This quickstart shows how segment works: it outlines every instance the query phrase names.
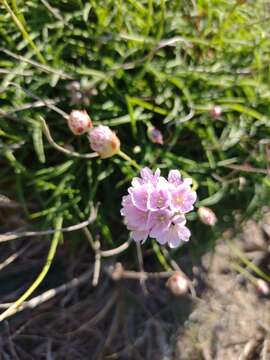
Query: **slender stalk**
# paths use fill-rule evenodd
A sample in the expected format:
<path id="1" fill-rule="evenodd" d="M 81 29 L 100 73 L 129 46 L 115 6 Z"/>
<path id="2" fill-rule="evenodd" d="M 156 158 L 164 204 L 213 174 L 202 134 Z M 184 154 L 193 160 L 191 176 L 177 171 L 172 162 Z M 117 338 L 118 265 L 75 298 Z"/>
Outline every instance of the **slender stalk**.
<path id="1" fill-rule="evenodd" d="M 15 0 L 11 0 L 11 4 L 14 12 L 17 17 L 25 27 L 26 22 L 25 24 L 25 20 L 23 14 L 21 13 L 20 12 L 17 5 L 17 1 Z"/>
<path id="2" fill-rule="evenodd" d="M 46 64 L 45 58 L 42 55 L 30 36 L 24 26 L 19 19 L 15 14 L 11 8 L 6 0 L 1 0 L 4 6 L 12 18 L 14 22 L 21 32 L 25 40 L 27 41 L 34 51 L 37 57 L 42 64 Z"/>
<path id="3" fill-rule="evenodd" d="M 0 315 L 0 322 L 13 315 L 16 313 L 18 308 L 22 305 L 25 300 L 27 300 L 38 287 L 42 282 L 47 274 L 51 266 L 53 260 L 55 256 L 57 247 L 61 234 L 60 230 L 62 226 L 63 218 L 64 217 L 60 216 L 56 219 L 55 228 L 55 232 L 51 244 L 48 254 L 46 262 L 42 270 L 36 279 L 32 284 L 17 301 L 16 301 L 6 310 Z"/>
<path id="4" fill-rule="evenodd" d="M 231 262 L 230 265 L 239 273 L 244 277 L 247 279 L 256 286 L 257 284 L 257 278 L 250 273 L 245 269 L 238 264 L 234 262 Z"/>
<path id="5" fill-rule="evenodd" d="M 40 121 L 42 126 L 43 132 L 51 146 L 53 147 L 60 152 L 61 152 L 71 157 L 81 158 L 88 159 L 93 158 L 98 156 L 96 152 L 85 154 L 81 154 L 77 152 L 69 150 L 59 145 L 54 141 L 52 137 L 48 126 L 45 120 L 40 116 L 39 117 Z"/>
<path id="6" fill-rule="evenodd" d="M 133 166 L 138 170 L 141 170 L 141 168 L 137 162 L 127 155 L 127 154 L 120 150 L 118 153 L 118 155 L 129 163 Z"/>

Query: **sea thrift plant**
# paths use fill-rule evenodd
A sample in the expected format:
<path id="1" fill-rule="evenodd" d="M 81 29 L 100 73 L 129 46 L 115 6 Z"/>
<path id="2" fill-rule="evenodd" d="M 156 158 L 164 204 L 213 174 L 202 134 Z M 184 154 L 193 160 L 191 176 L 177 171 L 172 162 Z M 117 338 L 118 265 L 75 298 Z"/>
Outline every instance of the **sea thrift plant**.
<path id="1" fill-rule="evenodd" d="M 68 125 L 70 129 L 74 135 L 81 135 L 87 132 L 93 127 L 92 122 L 86 110 L 72 110 L 68 118 Z"/>
<path id="2" fill-rule="evenodd" d="M 182 179 L 179 170 L 173 170 L 170 171 L 167 179 L 160 175 L 160 171 L 158 168 L 154 173 L 148 168 L 143 168 L 140 173 L 141 177 L 135 177 L 132 181 L 131 186 L 128 190 L 128 195 L 123 196 L 121 214 L 127 227 L 131 232 L 131 237 L 136 241 L 144 241 L 149 237 L 154 238 L 161 244 L 167 244 L 172 248 L 177 247 L 183 242 L 188 241 L 191 235 L 190 231 L 186 226 L 186 219 L 185 214 L 193 210 L 193 205 L 196 200 L 196 193 L 191 189 L 192 179 L 188 178 Z"/>
<path id="3" fill-rule="evenodd" d="M 91 148 L 100 155 L 101 158 L 107 158 L 112 156 L 119 152 L 120 148 L 120 141 L 118 137 L 116 135 L 108 126 L 100 125 L 91 130 L 89 133 L 89 139 Z"/>

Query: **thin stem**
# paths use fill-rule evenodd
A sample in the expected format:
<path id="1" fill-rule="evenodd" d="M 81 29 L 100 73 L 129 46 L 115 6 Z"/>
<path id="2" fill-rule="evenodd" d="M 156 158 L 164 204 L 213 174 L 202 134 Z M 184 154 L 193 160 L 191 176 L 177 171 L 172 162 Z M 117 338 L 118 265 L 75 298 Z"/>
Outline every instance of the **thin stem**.
<path id="1" fill-rule="evenodd" d="M 20 12 L 17 5 L 17 1 L 15 0 L 11 0 L 11 4 L 14 12 L 17 17 L 21 22 L 24 26 L 26 25 L 24 17 L 22 13 L 20 13 Z"/>
<path id="2" fill-rule="evenodd" d="M 95 209 L 90 215 L 88 219 L 84 221 L 74 225 L 68 226 L 70 227 L 61 228 L 58 230 L 53 229 L 41 231 L 31 231 L 13 232 L 9 232 L 2 234 L 0 234 L 0 243 L 3 242 L 9 241 L 20 238 L 25 237 L 42 236 L 52 234 L 56 232 L 56 231 L 61 232 L 70 232 L 79 230 L 84 228 L 90 224 L 93 223 L 96 217 L 96 214 Z M 1 269 L 1 264 L 0 267 Z"/>
<path id="3" fill-rule="evenodd" d="M 270 276 L 269 276 L 260 269 L 257 265 L 252 262 L 248 260 L 244 253 L 236 246 L 230 241 L 227 241 L 227 242 L 233 253 L 235 255 L 250 269 L 256 273 L 259 276 L 265 280 L 269 282 L 270 282 Z"/>
<path id="4" fill-rule="evenodd" d="M 12 18 L 14 22 L 21 32 L 25 40 L 27 41 L 34 51 L 39 60 L 42 64 L 46 64 L 45 58 L 44 58 L 35 44 L 26 30 L 24 26 L 19 19 L 15 14 L 11 8 L 6 0 L 2 0 L 2 2 L 8 12 Z"/>
<path id="5" fill-rule="evenodd" d="M 247 279 L 256 286 L 257 284 L 257 278 L 250 273 L 248 271 L 238 264 L 234 262 L 231 262 L 230 265 L 239 273 L 244 277 Z"/>
<path id="6" fill-rule="evenodd" d="M 22 311 L 25 309 L 32 309 L 43 303 L 48 301 L 54 297 L 59 294 L 78 287 L 89 280 L 93 272 L 92 270 L 89 270 L 79 276 L 74 278 L 70 281 L 55 288 L 50 289 L 35 297 L 30 300 L 23 303 L 17 311 L 17 312 Z M 14 303 L 2 303 L 1 305 L 0 303 L 0 308 L 8 308 Z"/>
<path id="7" fill-rule="evenodd" d="M 146 272 L 144 270 L 144 264 L 142 251 L 141 246 L 141 244 L 137 242 L 136 241 L 137 258 L 138 258 L 139 268 L 140 272 L 142 273 Z M 147 294 L 147 288 L 145 282 L 146 281 L 142 278 L 140 281 L 140 283 L 145 294 Z"/>
<path id="8" fill-rule="evenodd" d="M 141 170 L 141 168 L 137 162 L 130 157 L 125 153 L 123 151 L 119 150 L 118 155 L 122 158 L 128 162 L 138 170 Z"/>
<path id="9" fill-rule="evenodd" d="M 19 299 L 12 304 L 9 308 L 0 315 L 0 322 L 4 320 L 17 312 L 17 309 L 22 305 L 24 301 L 30 297 L 31 295 L 38 287 L 42 282 L 47 274 L 51 266 L 53 260 L 55 256 L 57 247 L 61 234 L 62 233 L 58 230 L 61 229 L 63 221 L 63 217 L 59 216 L 56 220 L 55 227 L 55 231 L 51 244 L 48 254 L 46 262 L 42 270 L 36 279 L 32 284 Z"/>
<path id="10" fill-rule="evenodd" d="M 168 264 L 167 260 L 160 250 L 160 246 L 154 241 L 152 242 L 153 248 L 153 249 L 160 263 L 167 272 L 170 271 L 171 271 L 172 267 Z"/>
<path id="11" fill-rule="evenodd" d="M 92 153 L 85 154 L 81 154 L 77 152 L 71 151 L 59 145 L 54 141 L 52 137 L 49 129 L 47 125 L 45 120 L 40 116 L 39 116 L 41 124 L 42 124 L 43 131 L 50 145 L 59 151 L 66 154 L 67 155 L 72 157 L 88 159 L 93 158 L 98 156 L 98 154 L 94 152 Z"/>
<path id="12" fill-rule="evenodd" d="M 106 250 L 102 250 L 101 252 L 101 256 L 104 257 L 108 257 L 115 256 L 123 252 L 130 246 L 131 242 L 128 240 L 119 246 L 113 249 Z"/>

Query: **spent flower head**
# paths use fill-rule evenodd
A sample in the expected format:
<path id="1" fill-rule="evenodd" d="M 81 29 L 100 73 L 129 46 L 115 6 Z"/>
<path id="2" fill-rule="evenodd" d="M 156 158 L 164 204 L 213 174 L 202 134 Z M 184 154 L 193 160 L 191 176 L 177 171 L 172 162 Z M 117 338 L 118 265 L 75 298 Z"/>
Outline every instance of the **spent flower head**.
<path id="1" fill-rule="evenodd" d="M 144 241 L 149 237 L 155 238 L 160 244 L 167 244 L 172 248 L 177 247 L 182 243 L 189 240 L 191 235 L 190 231 L 186 226 L 186 221 L 185 214 L 193 209 L 193 205 L 196 200 L 196 194 L 191 187 L 192 181 L 190 178 L 182 179 L 179 170 L 173 170 L 170 171 L 167 179 L 160 175 L 160 171 L 158 168 L 154 173 L 147 167 L 141 170 L 140 177 L 134 177 L 128 190 L 128 195 L 123 197 L 122 204 L 121 214 L 124 218 L 124 222 L 131 233 L 131 237 L 136 241 Z"/>

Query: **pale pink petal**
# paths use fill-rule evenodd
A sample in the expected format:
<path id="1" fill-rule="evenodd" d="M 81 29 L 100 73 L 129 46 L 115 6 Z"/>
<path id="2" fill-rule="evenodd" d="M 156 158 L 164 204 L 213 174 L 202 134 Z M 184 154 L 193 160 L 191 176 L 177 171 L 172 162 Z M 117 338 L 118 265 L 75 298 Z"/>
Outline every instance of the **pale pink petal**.
<path id="1" fill-rule="evenodd" d="M 178 224 L 185 225 L 186 223 L 186 217 L 182 214 L 178 214 L 174 216 L 172 220 L 173 224 Z"/>
<path id="2" fill-rule="evenodd" d="M 160 175 L 160 171 L 158 168 L 153 175 L 153 173 L 148 167 L 146 167 L 142 169 L 140 173 L 144 183 L 149 183 L 153 185 L 156 185 L 159 179 Z"/>
<path id="3" fill-rule="evenodd" d="M 148 199 L 147 207 L 151 210 L 165 209 L 165 208 L 169 207 L 171 200 L 170 194 L 168 190 L 168 189 L 164 188 L 153 190 L 151 193 Z"/>
<path id="4" fill-rule="evenodd" d="M 152 182 L 150 181 L 152 180 L 154 175 L 153 176 L 153 172 L 147 167 L 144 167 L 140 172 L 141 177 L 144 181 L 148 182 Z"/>
<path id="5" fill-rule="evenodd" d="M 189 239 L 191 235 L 191 233 L 189 229 L 185 226 L 179 225 L 175 225 L 175 226 L 177 230 L 178 235 L 180 239 L 181 240 L 185 242 L 189 241 Z"/>
<path id="6" fill-rule="evenodd" d="M 173 185 L 178 186 L 182 184 L 181 175 L 179 171 L 177 170 L 170 170 L 169 174 L 168 175 L 168 179 L 169 183 Z"/>
<path id="7" fill-rule="evenodd" d="M 154 212 L 149 212 L 148 226 L 150 230 L 150 236 L 156 238 L 163 232 L 168 229 L 171 223 L 172 213 L 171 211 L 165 209 L 163 210 L 158 210 Z"/>
<path id="8" fill-rule="evenodd" d="M 184 178 L 183 181 L 183 185 L 190 186 L 191 186 L 193 182 L 192 178 Z"/>
<path id="9" fill-rule="evenodd" d="M 143 185 L 144 181 L 140 178 L 138 177 L 134 177 L 131 183 L 132 186 L 135 187 L 142 185 Z"/>
<path id="10" fill-rule="evenodd" d="M 176 188 L 172 189 L 171 190 L 171 198 L 172 196 L 171 206 L 173 210 L 183 212 L 181 213 L 186 213 L 192 210 L 193 210 L 193 205 L 196 200 L 196 193 L 190 189 L 191 188 L 184 185 L 181 185 Z"/>
<path id="11" fill-rule="evenodd" d="M 142 241 L 144 242 L 147 238 L 149 234 L 147 231 L 146 231 L 135 230 L 131 232 L 131 237 L 137 242 Z"/>
<path id="12" fill-rule="evenodd" d="M 150 189 L 150 188 L 147 184 L 143 184 L 145 185 L 138 186 L 134 188 L 130 188 L 129 191 L 129 192 L 131 196 L 132 203 L 139 209 L 143 211 L 145 211 L 148 209 L 147 205 Z"/>
<path id="13" fill-rule="evenodd" d="M 179 247 L 181 243 L 181 239 L 175 234 L 172 236 L 171 236 L 168 242 L 169 247 L 171 248 L 175 248 Z"/>
<path id="14" fill-rule="evenodd" d="M 122 209 L 122 213 L 125 217 L 125 221 L 127 226 L 131 229 L 135 227 L 141 230 L 146 230 L 148 227 L 148 221 L 149 213 L 147 212 L 142 211 L 136 208 L 136 207 L 132 205 L 130 206 L 125 207 Z"/>

